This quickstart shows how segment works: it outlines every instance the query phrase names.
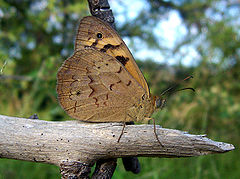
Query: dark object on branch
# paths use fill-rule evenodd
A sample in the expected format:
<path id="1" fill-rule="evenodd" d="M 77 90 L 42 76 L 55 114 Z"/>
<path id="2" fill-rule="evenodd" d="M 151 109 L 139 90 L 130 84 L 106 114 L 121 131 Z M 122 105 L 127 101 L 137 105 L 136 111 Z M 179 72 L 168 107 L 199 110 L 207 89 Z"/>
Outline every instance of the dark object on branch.
<path id="1" fill-rule="evenodd" d="M 36 114 L 34 114 L 30 116 L 29 119 L 39 119 L 38 115 Z"/>
<path id="2" fill-rule="evenodd" d="M 141 168 L 139 161 L 137 157 L 124 157 L 126 158 L 122 158 L 123 164 L 126 171 L 130 171 L 134 173 L 134 174 L 138 174 L 140 172 Z"/>

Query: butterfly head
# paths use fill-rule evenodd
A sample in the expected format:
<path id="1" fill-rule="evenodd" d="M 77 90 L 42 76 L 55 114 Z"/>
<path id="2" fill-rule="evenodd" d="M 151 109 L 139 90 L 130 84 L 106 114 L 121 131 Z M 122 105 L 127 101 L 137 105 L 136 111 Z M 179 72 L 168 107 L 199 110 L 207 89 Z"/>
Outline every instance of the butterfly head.
<path id="1" fill-rule="evenodd" d="M 153 104 L 155 108 L 156 109 L 160 108 L 161 109 L 165 106 L 166 102 L 166 98 L 165 100 L 162 96 L 158 97 L 160 96 L 153 96 L 152 99 Z"/>
<path id="2" fill-rule="evenodd" d="M 158 108 L 162 109 L 165 105 L 166 103 L 166 99 L 164 99 L 161 97 L 156 97 L 155 103 L 155 107 Z"/>

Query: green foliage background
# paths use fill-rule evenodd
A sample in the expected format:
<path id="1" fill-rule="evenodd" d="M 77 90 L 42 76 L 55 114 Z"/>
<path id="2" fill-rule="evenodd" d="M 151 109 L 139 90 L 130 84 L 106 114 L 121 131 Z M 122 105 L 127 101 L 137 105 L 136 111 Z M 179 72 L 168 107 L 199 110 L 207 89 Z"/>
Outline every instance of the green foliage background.
<path id="1" fill-rule="evenodd" d="M 239 11 L 240 4 L 236 1 L 206 0 L 185 0 L 177 1 L 145 0 L 147 8 L 141 11 L 134 21 L 128 21 L 127 16 L 125 22 L 120 25 L 116 24 L 121 35 L 130 39 L 130 46 L 133 50 L 133 54 L 141 49 L 136 41 L 138 39 L 145 43 L 147 48 L 160 51 L 166 59 L 166 63 L 158 64 L 149 59 L 145 61 L 137 61 L 149 84 L 152 93 L 158 95 L 171 84 L 178 83 L 191 73 L 195 78 L 181 85 L 196 88 L 196 94 L 189 91 L 180 92 L 169 97 L 165 109 L 153 115 L 163 127 L 185 130 L 195 134 L 205 133 L 212 139 L 234 144 L 236 148 L 234 152 L 218 155 L 212 155 L 194 158 L 176 159 L 140 158 L 142 169 L 141 174 L 135 175 L 125 171 L 119 159 L 118 166 L 113 178 L 228 178 L 240 178 L 239 150 L 240 118 L 240 38 L 239 30 L 240 14 L 233 12 Z M 70 119 L 60 107 L 56 99 L 56 73 L 63 60 L 70 56 L 73 50 L 73 43 L 78 20 L 89 14 L 87 2 L 79 0 L 51 0 L 47 1 L 27 0 L 23 1 L 13 0 L 0 0 L 0 114 L 9 116 L 28 117 L 35 113 L 43 120 L 57 120 Z M 60 178 L 59 169 L 50 165 L 4 159 L 0 159 L 0 178 Z M 156 26 L 158 22 L 166 18 L 171 11 L 178 12 L 188 30 L 187 34 L 172 48 L 165 48 L 164 42 L 158 41 L 151 28 Z M 189 66 L 183 66 L 181 59 L 185 56 L 180 49 L 189 45 L 194 47 L 199 55 L 199 59 L 193 59 L 195 65 Z M 172 66 L 167 65 L 167 58 L 175 58 L 178 63 Z M 119 8 L 128 5 L 119 1 Z M 116 16 L 120 14 L 113 9 Z"/>

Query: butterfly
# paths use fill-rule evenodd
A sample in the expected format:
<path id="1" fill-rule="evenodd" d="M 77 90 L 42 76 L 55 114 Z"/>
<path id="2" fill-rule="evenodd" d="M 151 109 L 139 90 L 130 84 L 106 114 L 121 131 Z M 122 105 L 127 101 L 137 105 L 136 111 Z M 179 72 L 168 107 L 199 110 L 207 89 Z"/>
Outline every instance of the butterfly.
<path id="1" fill-rule="evenodd" d="M 125 128 L 125 122 L 149 120 L 156 108 L 161 108 L 165 101 L 160 97 L 151 95 L 146 81 L 127 46 L 115 30 L 102 20 L 92 16 L 88 16 L 83 18 L 80 22 L 76 37 L 75 44 L 74 54 L 65 61 L 60 68 L 57 74 L 57 87 L 58 101 L 67 114 L 71 117 L 82 121 L 91 122 L 123 122 Z M 154 132 L 157 138 L 158 142 L 162 145 L 157 136 L 154 121 Z M 123 133 L 123 129 L 118 141 L 118 143 Z"/>

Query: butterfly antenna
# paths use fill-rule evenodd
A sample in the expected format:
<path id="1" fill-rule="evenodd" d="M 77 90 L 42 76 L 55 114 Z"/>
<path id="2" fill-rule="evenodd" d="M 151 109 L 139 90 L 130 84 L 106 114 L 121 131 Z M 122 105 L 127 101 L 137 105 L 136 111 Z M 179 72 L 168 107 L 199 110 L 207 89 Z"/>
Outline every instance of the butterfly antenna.
<path id="1" fill-rule="evenodd" d="M 163 91 L 160 95 L 161 96 L 165 95 L 167 92 L 175 88 L 176 88 L 177 84 L 174 85 Z"/>
<path id="2" fill-rule="evenodd" d="M 193 90 L 191 91 L 195 92 L 195 89 L 190 87 L 186 87 L 188 88 L 183 88 L 175 91 L 172 93 L 174 93 L 185 90 Z"/>
<path id="3" fill-rule="evenodd" d="M 163 96 L 164 95 L 169 91 L 177 87 L 179 85 L 177 84 L 176 84 L 172 86 L 167 89 L 160 94 L 160 96 Z M 182 80 L 182 82 L 187 80 L 191 78 L 193 78 L 193 76 L 191 75 Z M 186 90 L 184 89 L 190 89 L 194 91 L 196 91 L 192 88 L 184 88 L 176 91 Z"/>

